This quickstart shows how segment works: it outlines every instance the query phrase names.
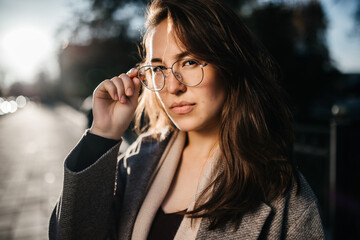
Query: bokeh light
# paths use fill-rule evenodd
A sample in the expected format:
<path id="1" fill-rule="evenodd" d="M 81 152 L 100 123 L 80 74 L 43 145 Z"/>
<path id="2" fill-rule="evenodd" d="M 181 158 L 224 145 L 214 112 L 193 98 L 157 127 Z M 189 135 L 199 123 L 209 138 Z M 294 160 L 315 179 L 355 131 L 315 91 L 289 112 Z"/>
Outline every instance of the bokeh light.
<path id="1" fill-rule="evenodd" d="M 14 113 L 19 109 L 20 109 L 24 108 L 29 100 L 25 97 L 21 95 L 17 97 L 9 97 L 8 99 L 0 98 L 0 116 L 3 115 L 7 114 Z"/>
<path id="2" fill-rule="evenodd" d="M 11 105 L 10 102 L 6 101 L 4 101 L 1 105 L 0 107 L 1 111 L 5 114 L 9 113 L 11 109 Z"/>
<path id="3" fill-rule="evenodd" d="M 10 103 L 10 111 L 8 112 L 12 113 L 15 113 L 17 110 L 18 109 L 16 101 L 12 100 L 8 103 Z"/>
<path id="4" fill-rule="evenodd" d="M 21 95 L 17 97 L 16 100 L 16 101 L 18 108 L 24 108 L 26 105 L 27 101 L 25 97 Z"/>

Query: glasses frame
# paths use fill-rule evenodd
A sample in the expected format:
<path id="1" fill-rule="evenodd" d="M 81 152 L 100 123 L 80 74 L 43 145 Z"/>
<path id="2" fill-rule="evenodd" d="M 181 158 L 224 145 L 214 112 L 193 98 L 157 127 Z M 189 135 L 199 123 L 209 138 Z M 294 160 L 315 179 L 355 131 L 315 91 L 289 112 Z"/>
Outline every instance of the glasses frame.
<path id="1" fill-rule="evenodd" d="M 171 73 L 173 74 L 177 81 L 178 81 L 182 84 L 189 87 L 194 87 L 200 85 L 204 78 L 204 72 L 203 68 L 207 66 L 208 64 L 209 63 L 200 64 L 200 61 L 199 61 L 195 59 L 181 59 L 176 61 L 169 67 L 161 66 L 162 68 L 160 70 L 163 76 L 163 83 L 161 88 L 159 89 L 151 89 L 143 82 L 139 76 L 141 69 L 148 67 L 153 67 L 151 68 L 160 67 L 158 66 L 150 65 L 146 65 L 139 68 L 137 76 L 140 81 L 144 87 L 145 87 L 149 90 L 154 92 L 158 92 L 162 90 L 165 86 L 166 74 L 163 72 L 166 70 L 171 69 Z M 191 85 L 190 84 L 186 84 L 178 78 L 180 74 L 180 78 L 181 76 L 181 74 L 174 71 L 173 66 L 177 63 L 184 60 L 193 61 L 197 62 L 201 68 L 202 74 L 201 81 L 200 79 L 199 83 Z"/>

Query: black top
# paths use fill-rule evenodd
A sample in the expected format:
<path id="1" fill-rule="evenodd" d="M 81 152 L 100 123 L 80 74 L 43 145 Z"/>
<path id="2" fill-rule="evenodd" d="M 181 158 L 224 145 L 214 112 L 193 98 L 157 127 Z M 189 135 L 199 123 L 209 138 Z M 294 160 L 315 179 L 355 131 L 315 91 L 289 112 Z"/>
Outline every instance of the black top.
<path id="1" fill-rule="evenodd" d="M 183 215 L 178 213 L 173 213 L 165 214 L 161 207 L 160 207 L 154 219 L 147 239 L 150 240 L 170 240 L 174 239 L 174 238 L 182 220 L 183 220 Z"/>
<path id="2" fill-rule="evenodd" d="M 83 170 L 88 167 L 94 163 L 105 153 L 119 142 L 119 141 L 106 138 L 96 135 L 92 134 L 88 131 L 82 140 L 82 144 L 78 158 L 78 160 L 75 165 L 76 166 L 70 166 L 70 169 L 77 172 Z"/>

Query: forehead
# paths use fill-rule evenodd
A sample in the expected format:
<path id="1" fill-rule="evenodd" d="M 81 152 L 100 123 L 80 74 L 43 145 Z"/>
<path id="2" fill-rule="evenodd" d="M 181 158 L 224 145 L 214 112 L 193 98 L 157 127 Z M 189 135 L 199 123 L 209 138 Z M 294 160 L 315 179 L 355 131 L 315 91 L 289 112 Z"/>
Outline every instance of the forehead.
<path id="1" fill-rule="evenodd" d="M 180 42 L 173 30 L 173 26 L 169 20 L 165 20 L 155 27 L 150 36 L 147 46 L 149 55 L 148 60 L 155 58 L 162 59 L 163 62 L 174 60 L 176 56 L 180 53 L 187 51 L 183 46 L 182 48 Z"/>

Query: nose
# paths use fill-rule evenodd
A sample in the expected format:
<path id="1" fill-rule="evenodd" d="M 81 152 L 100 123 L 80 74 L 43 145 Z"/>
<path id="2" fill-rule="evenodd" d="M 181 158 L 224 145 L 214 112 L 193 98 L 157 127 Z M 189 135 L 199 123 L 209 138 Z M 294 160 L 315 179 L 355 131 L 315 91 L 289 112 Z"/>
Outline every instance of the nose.
<path id="1" fill-rule="evenodd" d="M 168 71 L 166 75 L 165 73 L 166 80 L 165 82 L 167 91 L 172 94 L 179 94 L 185 92 L 187 88 L 186 86 L 176 79 L 175 75 L 170 71 Z M 181 75 L 179 74 L 175 72 L 175 74 L 177 74 L 177 77 L 181 79 Z"/>

